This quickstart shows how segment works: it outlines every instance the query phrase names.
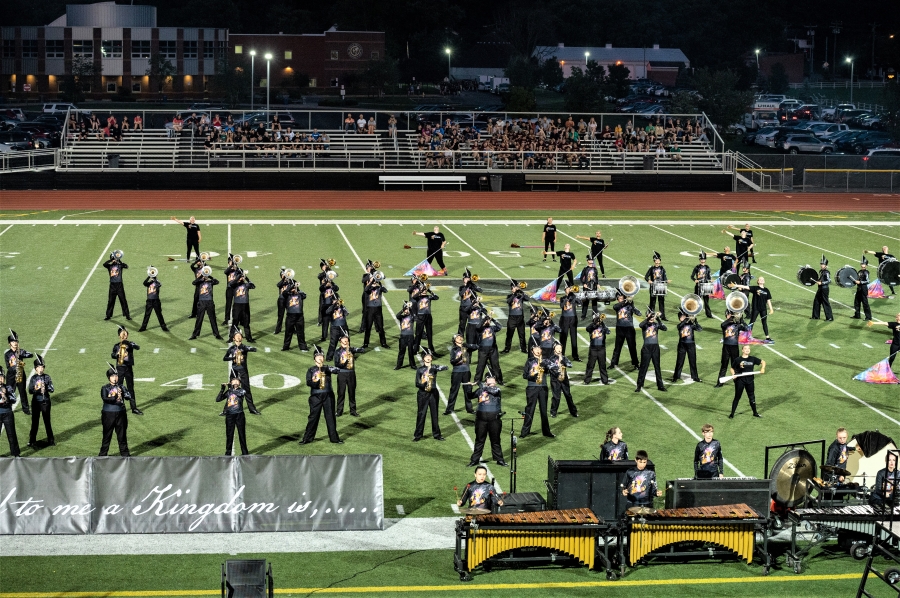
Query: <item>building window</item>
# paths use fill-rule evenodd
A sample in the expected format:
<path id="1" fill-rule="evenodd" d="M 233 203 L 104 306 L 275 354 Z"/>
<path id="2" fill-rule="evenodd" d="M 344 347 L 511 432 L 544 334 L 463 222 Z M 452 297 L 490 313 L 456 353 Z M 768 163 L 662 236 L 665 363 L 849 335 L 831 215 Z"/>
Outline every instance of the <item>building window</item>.
<path id="1" fill-rule="evenodd" d="M 38 58 L 38 40 L 22 40 L 22 58 Z"/>
<path id="2" fill-rule="evenodd" d="M 339 51 L 335 50 L 330 51 L 330 56 L 331 60 L 339 60 Z"/>
<path id="3" fill-rule="evenodd" d="M 16 58 L 15 40 L 13 39 L 4 39 L 2 43 L 2 58 Z"/>
<path id="4" fill-rule="evenodd" d="M 184 41 L 183 52 L 185 59 L 196 59 L 198 56 L 198 41 Z"/>
<path id="5" fill-rule="evenodd" d="M 131 54 L 132 59 L 146 59 L 151 57 L 151 44 L 150 40 L 133 40 Z"/>
<path id="6" fill-rule="evenodd" d="M 101 53 L 103 58 L 122 58 L 122 40 L 102 40 L 101 45 Z"/>
<path id="7" fill-rule="evenodd" d="M 215 58 L 215 42 L 211 41 L 204 41 L 203 50 L 203 57 L 206 59 L 211 59 Z"/>
<path id="8" fill-rule="evenodd" d="M 159 46 L 160 50 L 159 51 L 162 57 L 168 59 L 177 59 L 177 41 L 160 41 Z"/>
<path id="9" fill-rule="evenodd" d="M 242 45 L 236 45 L 235 48 L 235 54 L 242 54 L 242 49 L 243 51 Z"/>
<path id="10" fill-rule="evenodd" d="M 93 58 L 93 40 L 73 40 L 72 44 L 73 46 L 73 57 L 82 57 Z"/>
<path id="11" fill-rule="evenodd" d="M 379 60 L 380 58 L 380 54 L 378 51 L 375 51 L 371 52 L 371 59 L 374 60 Z"/>
<path id="12" fill-rule="evenodd" d="M 316 87 L 317 87 L 317 82 L 316 78 L 310 78 L 309 81 L 309 87 L 313 88 Z"/>
<path id="13" fill-rule="evenodd" d="M 291 60 L 292 58 L 292 51 L 288 51 L 290 50 L 284 52 L 284 56 L 285 60 Z"/>
<path id="14" fill-rule="evenodd" d="M 106 91 L 109 93 L 115 93 L 117 90 L 117 86 L 116 82 L 107 82 L 106 87 Z"/>
<path id="15" fill-rule="evenodd" d="M 46 58 L 64 58 L 64 40 L 46 40 Z"/>
<path id="16" fill-rule="evenodd" d="M 141 84 L 138 80 L 138 82 L 132 82 L 132 92 L 137 93 L 141 93 L 142 89 L 141 88 Z"/>

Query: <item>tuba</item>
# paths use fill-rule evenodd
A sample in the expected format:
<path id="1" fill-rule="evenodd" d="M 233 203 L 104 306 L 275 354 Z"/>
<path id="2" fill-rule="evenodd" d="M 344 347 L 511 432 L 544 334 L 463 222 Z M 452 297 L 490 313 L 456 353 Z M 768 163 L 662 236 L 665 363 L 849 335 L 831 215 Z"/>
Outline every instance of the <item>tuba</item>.
<path id="1" fill-rule="evenodd" d="M 376 281 L 380 282 L 384 280 L 385 276 L 383 272 L 381 271 L 376 270 L 374 277 L 375 281 Z"/>
<path id="2" fill-rule="evenodd" d="M 338 278 L 338 274 L 336 271 L 332 270 L 328 270 L 325 275 L 328 280 L 332 281 Z"/>
<path id="3" fill-rule="evenodd" d="M 118 249 L 113 251 L 110 255 L 111 259 L 113 259 L 117 261 L 121 261 L 124 255 L 124 251 Z"/>
<path id="4" fill-rule="evenodd" d="M 292 280 L 293 280 L 295 275 L 295 271 L 292 269 L 288 268 L 284 270 L 284 274 L 285 278 Z"/>
<path id="5" fill-rule="evenodd" d="M 618 288 L 622 293 L 624 295 L 629 298 L 634 296 L 640 291 L 640 282 L 636 277 L 628 275 L 621 278 L 618 283 Z"/>
<path id="6" fill-rule="evenodd" d="M 148 267 L 147 272 L 148 277 L 156 279 L 158 275 L 158 269 L 155 267 L 152 266 Z"/>
<path id="7" fill-rule="evenodd" d="M 233 264 L 237 266 L 241 264 L 243 260 L 242 256 L 240 255 L 234 255 L 232 258 Z"/>
<path id="8" fill-rule="evenodd" d="M 726 306 L 728 310 L 735 314 L 741 314 L 748 308 L 749 301 L 746 295 L 740 291 L 732 291 L 726 298 Z"/>
<path id="9" fill-rule="evenodd" d="M 704 302 L 702 298 L 695 294 L 686 294 L 681 302 L 681 309 L 690 317 L 695 317 L 704 309 Z"/>
<path id="10" fill-rule="evenodd" d="M 208 252 L 202 252 L 199 257 L 202 262 L 206 262 L 210 260 L 210 256 Z"/>
<path id="11" fill-rule="evenodd" d="M 210 266 L 203 266 L 205 267 L 201 268 L 200 272 L 203 277 L 210 277 L 212 273 L 212 270 Z"/>

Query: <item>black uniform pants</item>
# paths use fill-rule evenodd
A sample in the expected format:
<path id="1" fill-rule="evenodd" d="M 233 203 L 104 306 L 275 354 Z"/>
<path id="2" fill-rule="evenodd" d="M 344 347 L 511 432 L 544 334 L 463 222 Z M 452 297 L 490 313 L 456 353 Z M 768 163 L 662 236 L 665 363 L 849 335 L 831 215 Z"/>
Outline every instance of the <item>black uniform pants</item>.
<path id="1" fill-rule="evenodd" d="M 544 243 L 544 252 L 555 252 L 555 240 L 545 238 Z M 552 253 L 552 258 L 554 262 L 556 258 L 555 253 Z M 543 255 L 544 259 L 546 259 L 546 255 Z"/>
<path id="2" fill-rule="evenodd" d="M 127 440 L 127 430 L 128 424 L 127 417 L 127 413 L 124 409 L 120 411 L 101 411 L 102 437 L 102 441 L 99 456 L 107 456 L 113 433 L 115 430 L 121 456 L 125 457 L 129 457 L 130 453 Z"/>
<path id="3" fill-rule="evenodd" d="M 43 418 L 44 425 L 48 442 L 53 443 L 55 439 L 51 423 L 51 404 L 49 400 L 41 401 L 33 398 L 31 404 L 31 415 L 32 419 L 31 428 L 29 436 L 29 444 L 35 444 L 40 419 Z"/>
<path id="4" fill-rule="evenodd" d="M 610 367 L 615 367 L 618 363 L 622 347 L 627 342 L 632 364 L 634 367 L 638 367 L 639 363 L 636 348 L 636 337 L 634 328 L 630 326 L 617 326 L 616 331 L 615 344 L 611 360 Z"/>
<path id="5" fill-rule="evenodd" d="M 229 323 L 233 316 L 233 311 L 234 289 L 230 287 L 226 287 L 225 292 L 225 309 L 222 323 L 223 325 Z"/>
<path id="6" fill-rule="evenodd" d="M 820 309 L 824 311 L 825 319 L 829 320 L 833 319 L 831 307 L 829 299 L 829 287 L 824 287 L 820 286 L 815 295 L 812 311 L 812 319 L 819 319 L 820 315 Z"/>
<path id="7" fill-rule="evenodd" d="M 438 250 L 432 255 L 427 259 L 428 263 L 431 264 L 436 260 L 441 269 L 445 269 L 445 265 L 443 259 L 443 254 L 442 250 Z"/>
<path id="8" fill-rule="evenodd" d="M 247 455 L 249 452 L 246 441 L 246 420 L 244 412 L 241 411 L 236 414 L 225 414 L 226 435 L 226 450 L 225 455 L 229 457 L 232 453 L 232 448 L 235 428 L 237 428 L 238 436 L 242 455 Z"/>
<path id="9" fill-rule="evenodd" d="M 167 328 L 161 310 L 161 303 L 158 298 L 146 301 L 145 312 L 141 326 L 141 329 L 145 329 L 149 321 L 151 314 L 155 311 L 160 327 L 165 331 Z"/>
<path id="10" fill-rule="evenodd" d="M 480 383 L 483 379 L 486 364 L 489 368 L 489 375 L 493 375 L 499 384 L 502 384 L 503 379 L 499 361 L 499 356 L 496 344 L 494 344 L 489 347 L 479 347 L 478 352 L 478 359 L 475 376 L 475 382 Z"/>
<path id="11" fill-rule="evenodd" d="M 326 361 L 331 361 L 333 358 L 335 350 L 339 343 L 341 336 L 343 336 L 344 332 L 341 327 L 333 326 L 330 329 L 330 334 L 329 345 L 326 354 Z"/>
<path id="12" fill-rule="evenodd" d="M 437 395 L 436 391 L 426 392 L 418 389 L 417 396 L 417 412 L 416 425 L 414 435 L 414 439 L 420 439 L 423 435 L 427 412 L 430 411 L 432 431 L 432 436 L 436 439 L 442 437 L 439 425 L 437 408 L 438 409 Z"/>
<path id="13" fill-rule="evenodd" d="M 201 330 L 204 318 L 204 316 L 208 317 L 212 331 L 215 337 L 219 337 L 220 335 L 215 315 L 215 307 L 214 302 L 210 301 L 197 302 L 197 311 L 193 336 L 198 336 Z"/>
<path id="14" fill-rule="evenodd" d="M 234 376 L 235 374 L 241 382 L 241 387 L 245 392 L 245 398 L 251 413 L 257 411 L 254 403 L 251 386 L 250 386 L 248 370 L 243 366 L 233 367 Z"/>
<path id="15" fill-rule="evenodd" d="M 409 365 L 415 367 L 415 362 L 414 356 L 415 348 L 415 341 L 412 334 L 402 335 L 399 338 L 399 349 L 396 366 L 399 368 L 403 366 L 404 358 L 404 353 L 408 353 Z"/>
<path id="16" fill-rule="evenodd" d="M 342 371 L 337 375 L 338 389 L 336 408 L 336 415 L 341 416 L 344 410 L 345 393 L 349 402 L 349 409 L 351 413 L 355 413 L 357 409 L 356 400 L 356 391 L 357 383 L 355 371 Z"/>
<path id="17" fill-rule="evenodd" d="M 521 437 L 525 437 L 530 433 L 536 407 L 540 408 L 541 425 L 543 436 L 549 436 L 552 434 L 550 428 L 547 407 L 548 389 L 544 386 L 526 386 L 526 407 L 524 416 L 524 420 L 520 434 Z"/>
<path id="18" fill-rule="evenodd" d="M 522 352 L 526 352 L 525 332 L 524 315 L 509 315 L 507 322 L 505 346 L 505 351 L 509 352 L 511 348 L 514 333 L 518 334 L 520 349 Z"/>
<path id="19" fill-rule="evenodd" d="M 421 347 L 421 342 L 423 337 L 427 340 L 428 348 L 432 352 L 436 351 L 433 344 L 433 320 L 431 314 L 421 314 L 417 316 L 416 323 L 415 337 L 416 351 Z"/>
<path id="20" fill-rule="evenodd" d="M 478 411 L 476 415 L 475 424 L 475 428 L 476 436 L 474 444 L 474 448 L 470 462 L 478 463 L 481 459 L 486 439 L 490 438 L 492 459 L 497 462 L 504 461 L 502 448 L 500 442 L 500 435 L 502 427 L 502 423 L 499 412 L 488 412 Z"/>
<path id="21" fill-rule="evenodd" d="M 200 289 L 199 285 L 194 286 L 194 293 L 191 313 L 189 317 L 196 317 L 198 306 L 200 294 Z M 213 313 L 213 319 L 215 316 Z"/>
<path id="22" fill-rule="evenodd" d="M 673 382 L 680 379 L 686 356 L 688 361 L 691 378 L 695 382 L 700 380 L 697 369 L 696 356 L 696 347 L 695 343 L 688 343 L 678 342 L 677 355 L 675 368 L 673 376 Z"/>
<path id="23" fill-rule="evenodd" d="M 597 312 L 599 304 L 599 300 L 595 298 L 593 299 L 584 299 L 582 302 L 582 309 L 581 318 L 584 319 L 588 316 L 587 315 L 589 304 L 591 309 L 592 313 Z"/>
<path id="24" fill-rule="evenodd" d="M 332 304 L 326 304 L 322 303 L 324 304 L 320 304 L 319 316 L 319 320 L 318 322 L 321 327 L 321 341 L 327 338 L 330 325 L 330 317 L 324 311 Z"/>
<path id="25" fill-rule="evenodd" d="M 371 333 L 373 326 L 378 334 L 381 345 L 387 345 L 386 340 L 383 317 L 382 306 L 376 306 L 374 307 L 367 307 L 365 311 L 365 324 L 364 345 L 368 345 L 370 341 Z"/>
<path id="26" fill-rule="evenodd" d="M 726 344 L 722 344 L 722 351 L 720 369 L 716 382 L 720 385 L 718 379 L 727 375 L 728 370 L 732 364 L 733 360 L 739 356 L 739 349 L 737 344 L 732 345 Z"/>
<path id="27" fill-rule="evenodd" d="M 649 306 L 651 311 L 656 311 L 656 306 L 658 301 L 659 307 L 659 312 L 661 313 L 661 317 L 665 318 L 665 295 L 655 295 L 651 294 Z"/>
<path id="28" fill-rule="evenodd" d="M 896 343 L 892 343 L 889 354 L 889 365 L 892 367 L 897 353 L 900 352 L 900 344 Z"/>
<path id="29" fill-rule="evenodd" d="M 277 314 L 276 325 L 275 329 L 274 334 L 278 334 L 281 332 L 284 320 L 285 314 L 285 303 L 284 298 L 280 293 L 277 302 Z"/>
<path id="30" fill-rule="evenodd" d="M 654 372 L 658 389 L 664 389 L 664 385 L 660 365 L 660 352 L 659 345 L 655 344 L 648 344 L 644 343 L 641 352 L 641 359 L 637 381 L 637 388 L 639 389 L 643 387 L 646 375 L 652 361 Z"/>
<path id="31" fill-rule="evenodd" d="M 118 298 L 123 314 L 126 319 L 130 319 L 130 312 L 122 283 L 113 283 L 111 282 L 109 287 L 107 308 L 106 311 L 106 318 L 108 319 L 112 317 L 116 299 Z"/>
<path id="32" fill-rule="evenodd" d="M 577 408 L 574 402 L 571 394 L 570 385 L 568 378 L 563 381 L 558 380 L 555 375 L 551 380 L 552 399 L 550 409 L 551 415 L 556 415 L 561 401 L 562 395 L 565 395 L 567 406 L 571 415 L 577 416 Z"/>
<path id="33" fill-rule="evenodd" d="M 742 393 L 746 391 L 752 411 L 755 415 L 757 412 L 753 377 L 749 376 L 747 377 L 735 378 L 735 393 L 731 410 L 731 415 L 734 415 L 739 403 Z"/>
<path id="34" fill-rule="evenodd" d="M 186 244 L 187 251 L 186 256 L 186 261 L 190 262 L 191 256 L 191 251 L 193 250 L 199 259 L 200 254 L 199 247 L 199 240 L 195 240 L 187 239 Z"/>
<path id="35" fill-rule="evenodd" d="M 334 398 L 332 392 L 319 392 L 310 394 L 309 403 L 310 411 L 307 426 L 303 438 L 303 442 L 310 442 L 315 439 L 317 429 L 321 414 L 324 410 L 324 415 L 329 438 L 331 442 L 339 442 L 340 439 L 337 432 L 334 410 Z"/>
<path id="36" fill-rule="evenodd" d="M 871 312 L 868 300 L 868 289 L 867 285 L 862 284 L 857 286 L 857 288 L 854 299 L 854 311 L 855 309 L 854 317 L 858 318 L 860 315 L 861 307 L 864 312 L 866 320 L 872 320 Z"/>
<path id="37" fill-rule="evenodd" d="M 15 370 L 13 370 L 7 374 L 7 380 L 11 381 L 11 385 L 15 386 L 17 390 L 17 397 L 19 397 L 21 401 L 21 406 L 25 414 L 29 416 L 30 412 L 27 397 L 28 398 L 25 378 L 28 378 L 23 373 L 23 381 L 19 382 L 15 382 Z"/>
<path id="38" fill-rule="evenodd" d="M 233 326 L 243 327 L 243 337 L 249 341 L 252 341 L 252 335 L 250 327 L 250 321 L 251 319 L 249 303 L 239 303 L 235 302 L 233 306 L 232 315 L 233 320 L 232 323 Z"/>
<path id="39" fill-rule="evenodd" d="M 464 309 L 461 307 L 458 314 L 458 325 L 457 334 L 464 334 L 464 333 L 468 319 L 468 309 Z"/>
<path id="40" fill-rule="evenodd" d="M 573 273 L 571 269 L 566 270 L 560 269 L 557 276 L 556 282 L 557 286 L 557 294 L 561 295 L 564 288 L 561 283 L 564 277 L 566 278 L 570 287 L 574 285 L 574 277 Z"/>
<path id="41" fill-rule="evenodd" d="M 606 347 L 603 345 L 598 347 L 590 346 L 588 355 L 588 359 L 584 377 L 584 383 L 589 384 L 592 380 L 595 364 L 597 365 L 599 374 L 600 381 L 605 385 L 609 383 L 606 361 Z"/>
<path id="42" fill-rule="evenodd" d="M 21 454 L 16 432 L 13 412 L 11 411 L 4 413 L 0 413 L 0 431 L 5 429 L 10 449 L 10 456 L 17 457 Z"/>
<path id="43" fill-rule="evenodd" d="M 573 317 L 562 317 L 560 320 L 560 326 L 561 330 L 560 335 L 560 342 L 562 346 L 563 355 L 565 355 L 567 343 L 570 336 L 572 341 L 572 360 L 579 360 L 577 339 L 577 319 Z"/>
<path id="44" fill-rule="evenodd" d="M 758 310 L 755 306 L 751 308 L 751 312 L 750 325 L 752 326 L 758 317 L 760 318 L 764 333 L 766 338 L 770 337 L 768 328 L 767 319 L 768 314 L 765 306 Z M 867 312 L 868 310 L 868 304 L 867 307 Z"/>
<path id="45" fill-rule="evenodd" d="M 284 334 L 283 350 L 290 349 L 293 336 L 297 335 L 300 350 L 306 348 L 305 333 L 305 325 L 302 311 L 301 313 L 288 313 L 286 319 L 286 324 Z"/>
<path id="46" fill-rule="evenodd" d="M 470 385 L 463 385 L 463 383 L 469 382 L 471 378 L 471 372 L 468 370 L 465 371 L 455 372 L 451 372 L 451 385 L 446 412 L 451 412 L 455 410 L 455 404 L 461 387 L 464 394 L 465 407 L 466 411 L 470 413 L 474 412 L 473 399 L 474 394 Z"/>
<path id="47" fill-rule="evenodd" d="M 479 323 L 476 325 L 467 324 L 465 332 L 466 340 L 466 344 L 476 344 L 480 341 L 480 337 L 479 328 L 481 324 Z"/>
<path id="48" fill-rule="evenodd" d="M 367 296 L 364 289 L 361 298 L 361 308 L 360 312 L 362 315 L 358 332 L 362 333 L 365 329 L 368 315 L 367 310 Z"/>
<path id="49" fill-rule="evenodd" d="M 133 367 L 126 365 L 116 365 L 116 369 L 119 379 L 128 390 L 131 396 L 129 400 L 131 409 L 136 409 L 136 399 L 134 383 Z"/>
<path id="50" fill-rule="evenodd" d="M 601 252 L 592 257 L 594 258 L 595 264 L 599 271 L 601 276 L 605 276 L 605 271 L 603 261 L 603 253 Z"/>

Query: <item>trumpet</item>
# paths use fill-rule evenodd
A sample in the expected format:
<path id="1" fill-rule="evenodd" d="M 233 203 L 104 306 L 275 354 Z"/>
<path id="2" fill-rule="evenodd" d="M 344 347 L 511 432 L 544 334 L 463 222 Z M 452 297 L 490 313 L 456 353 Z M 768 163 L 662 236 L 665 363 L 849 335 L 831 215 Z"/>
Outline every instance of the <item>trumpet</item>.
<path id="1" fill-rule="evenodd" d="M 113 251 L 110 255 L 111 259 L 113 259 L 117 261 L 121 261 L 124 255 L 123 251 L 118 249 Z"/>
<path id="2" fill-rule="evenodd" d="M 702 298 L 695 294 L 686 294 L 681 302 L 681 307 L 688 316 L 693 318 L 699 314 L 704 309 L 704 302 Z"/>
<path id="3" fill-rule="evenodd" d="M 333 259 L 329 259 L 328 258 L 327 263 L 329 267 L 334 267 L 336 263 L 337 262 Z"/>
<path id="4" fill-rule="evenodd" d="M 374 275 L 374 280 L 380 282 L 384 280 L 385 276 L 383 272 L 376 270 L 375 274 Z"/>
<path id="5" fill-rule="evenodd" d="M 580 290 L 578 285 L 575 285 L 567 289 L 574 293 L 578 293 L 579 291 Z"/>
<path id="6" fill-rule="evenodd" d="M 523 281 L 522 281 L 518 283 L 518 288 L 521 289 L 526 289 L 528 285 L 527 286 L 527 282 Z"/>
<path id="7" fill-rule="evenodd" d="M 475 274 L 471 276 L 471 281 L 474 282 L 478 282 L 480 277 L 476 274 Z"/>
<path id="8" fill-rule="evenodd" d="M 153 278 L 157 278 L 158 274 L 158 269 L 152 266 L 148 267 L 147 272 L 148 277 Z"/>
<path id="9" fill-rule="evenodd" d="M 372 262 L 372 266 L 377 270 L 379 270 L 381 266 L 381 265 L 380 261 L 376 260 L 377 261 Z"/>
<path id="10" fill-rule="evenodd" d="M 234 265 L 239 265 L 242 263 L 243 259 L 241 255 L 233 255 L 232 260 Z"/>
<path id="11" fill-rule="evenodd" d="M 209 261 L 210 257 L 209 253 L 207 252 L 202 252 L 199 257 L 201 261 L 205 262 Z"/>
<path id="12" fill-rule="evenodd" d="M 344 306 L 344 302 L 342 298 L 339 298 L 336 303 L 339 307 L 343 307 Z"/>
<path id="13" fill-rule="evenodd" d="M 293 280 L 295 276 L 295 271 L 292 269 L 288 268 L 284 270 L 284 274 L 285 278 Z"/>
<path id="14" fill-rule="evenodd" d="M 606 314 L 605 313 L 597 314 L 595 312 L 595 320 L 596 318 L 598 322 L 602 322 L 605 320 L 606 316 Z"/>
<path id="15" fill-rule="evenodd" d="M 640 291 L 640 284 L 637 278 L 633 276 L 623 276 L 618 283 L 619 290 L 627 297 L 633 297 Z"/>
<path id="16" fill-rule="evenodd" d="M 428 279 L 428 275 L 424 273 L 419 275 L 418 276 L 418 280 L 421 282 L 426 282 Z"/>
<path id="17" fill-rule="evenodd" d="M 211 276 L 212 271 L 211 267 L 207 265 L 208 266 L 203 266 L 200 271 L 200 272 L 203 277 L 207 277 L 207 278 Z"/>
<path id="18" fill-rule="evenodd" d="M 742 314 L 747 308 L 749 304 L 749 301 L 746 295 L 740 291 L 732 291 L 726 298 L 726 305 L 729 311 L 735 314 Z"/>
<path id="19" fill-rule="evenodd" d="M 325 275 L 326 278 L 330 281 L 332 281 L 338 278 L 338 274 L 336 271 L 332 270 L 328 270 Z"/>

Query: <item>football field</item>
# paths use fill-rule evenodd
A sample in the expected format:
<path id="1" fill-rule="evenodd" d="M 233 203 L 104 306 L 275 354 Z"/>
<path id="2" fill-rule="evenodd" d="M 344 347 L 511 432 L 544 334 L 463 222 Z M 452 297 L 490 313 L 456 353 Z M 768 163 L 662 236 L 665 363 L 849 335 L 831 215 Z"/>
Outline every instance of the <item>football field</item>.
<path id="1" fill-rule="evenodd" d="M 693 475 L 692 456 L 703 423 L 713 423 L 726 460 L 725 475 L 764 477 L 764 446 L 823 438 L 830 442 L 838 425 L 854 433 L 874 429 L 900 440 L 899 386 L 858 382 L 852 378 L 888 356 L 889 329 L 853 319 L 853 290 L 831 285 L 834 322 L 810 320 L 814 290 L 797 281 L 798 270 L 827 256 L 833 278 L 844 264 L 858 268 L 863 250 L 900 249 L 900 214 L 885 213 L 700 212 L 557 212 L 558 251 L 568 242 L 583 267 L 588 237 L 600 229 L 607 242 L 602 285 L 615 286 L 622 275 L 644 276 L 657 250 L 671 282 L 666 300 L 669 330 L 659 335 L 667 392 L 658 392 L 650 374 L 642 392 L 634 393 L 636 374 L 626 353 L 610 374 L 613 385 L 582 385 L 589 319 L 579 321 L 579 356 L 569 375 L 580 417 L 572 419 L 564 408 L 550 423 L 555 439 L 534 435 L 519 441 L 517 491 L 546 493 L 547 459 L 596 459 L 607 428 L 619 426 L 631 451 L 647 449 L 660 481 Z M 407 298 L 408 272 L 425 257 L 425 239 L 412 234 L 439 225 L 448 242 L 444 253 L 449 275 L 428 280 L 439 299 L 433 307 L 438 364 L 449 365 L 448 348 L 457 326 L 459 278 L 466 267 L 479 276 L 485 302 L 504 325 L 508 280 L 527 281 L 529 294 L 555 279 L 558 264 L 541 259 L 540 245 L 543 213 L 343 212 L 202 212 L 195 213 L 215 277 L 222 280 L 227 253 L 239 254 L 255 287 L 250 296 L 255 352 L 248 361 L 255 403 L 263 415 L 246 417 L 248 442 L 252 455 L 382 453 L 384 460 L 384 510 L 386 518 L 453 517 L 456 492 L 469 481 L 474 422 L 459 399 L 455 415 L 439 417 L 445 443 L 426 438 L 412 443 L 416 409 L 413 370 L 395 371 L 399 330 L 394 316 Z M 226 378 L 225 341 L 215 340 L 206 321 L 199 338 L 191 341 L 192 273 L 184 259 L 184 229 L 162 212 L 72 211 L 0 214 L 0 327 L 17 331 L 24 349 L 44 355 L 57 392 L 52 397 L 56 446 L 48 446 L 41 426 L 36 447 L 26 447 L 30 418 L 15 410 L 22 457 L 96 456 L 100 443 L 99 394 L 119 325 L 125 325 L 140 348 L 135 354 L 136 397 L 144 416 L 129 415 L 129 442 L 133 456 L 218 455 L 225 452 L 224 423 L 214 397 Z M 384 316 L 389 348 L 379 348 L 376 337 L 357 362 L 359 418 L 345 414 L 337 420 L 343 446 L 329 443 L 322 422 L 316 443 L 299 446 L 308 411 L 305 372 L 313 363 L 312 352 L 282 351 L 283 335 L 274 335 L 279 267 L 291 267 L 305 293 L 306 338 L 311 347 L 321 336 L 316 321 L 318 259 L 335 259 L 339 292 L 350 312 L 351 346 L 361 346 L 360 280 L 366 260 L 380 261 L 386 285 Z M 721 229 L 752 223 L 757 259 L 751 272 L 766 279 L 775 311 L 768 321 L 774 344 L 754 345 L 751 353 L 766 361 L 766 374 L 755 379 L 761 420 L 752 417 L 745 397 L 734 420 L 729 420 L 734 385 L 714 389 L 720 361 L 724 301 L 712 300 L 713 319 L 700 315 L 696 357 L 702 383 L 670 380 L 675 363 L 677 310 L 682 297 L 694 289 L 689 277 L 699 251 L 716 252 L 735 243 Z M 155 574 L 125 575 L 109 556 L 94 559 L 105 572 L 77 565 L 88 557 L 15 557 L 16 538 L 6 536 L 0 596 L 81 591 L 93 596 L 112 591 L 140 592 L 217 589 L 216 556 L 121 556 L 123 563 L 154 562 Z M 375 571 L 340 584 L 374 595 L 476 588 L 456 582 L 449 545 L 445 551 L 336 553 L 280 556 L 282 576 L 301 596 L 328 585 L 337 570 Z M 758 583 L 759 566 L 667 565 L 638 569 L 601 591 L 626 593 L 628 580 L 721 579 L 714 592 L 724 595 L 819 595 L 829 587 L 854 588 L 863 564 L 837 554 L 810 566 L 808 587 L 789 577 Z M 501 572 L 478 576 L 473 584 L 499 584 L 489 591 L 520 595 L 589 595 L 595 586 L 501 587 L 511 583 L 603 582 L 602 574 L 573 570 Z M 506 417 L 525 407 L 524 358 L 515 339 L 512 353 L 500 356 Z M 104 322 L 108 285 L 104 262 L 113 250 L 124 251 L 124 284 L 133 321 L 126 321 L 117 302 L 112 320 Z M 151 264 L 160 270 L 162 310 L 170 332 L 161 331 L 154 314 L 146 332 L 137 332 L 144 312 L 144 279 Z M 885 298 L 869 299 L 875 321 L 893 321 L 900 307 L 885 285 Z M 674 584 L 650 592 L 689 596 L 695 583 Z M 501 490 L 509 489 L 509 469 L 487 463 Z M 217 321 L 224 320 L 224 284 L 215 287 Z M 46 574 L 34 576 L 19 571 L 35 558 Z M 443 402 L 449 390 L 449 374 L 436 378 Z M 503 450 L 509 461 L 509 420 L 503 421 Z M 294 566 L 321 570 L 322 578 L 293 573 Z M 643 288 L 634 301 L 643 312 L 650 298 Z M 9 456 L 6 439 L 0 436 L 0 456 Z M 878 259 L 869 256 L 873 280 Z M 558 305 L 535 302 L 559 313 Z M 764 338 L 758 323 L 752 336 Z"/>

